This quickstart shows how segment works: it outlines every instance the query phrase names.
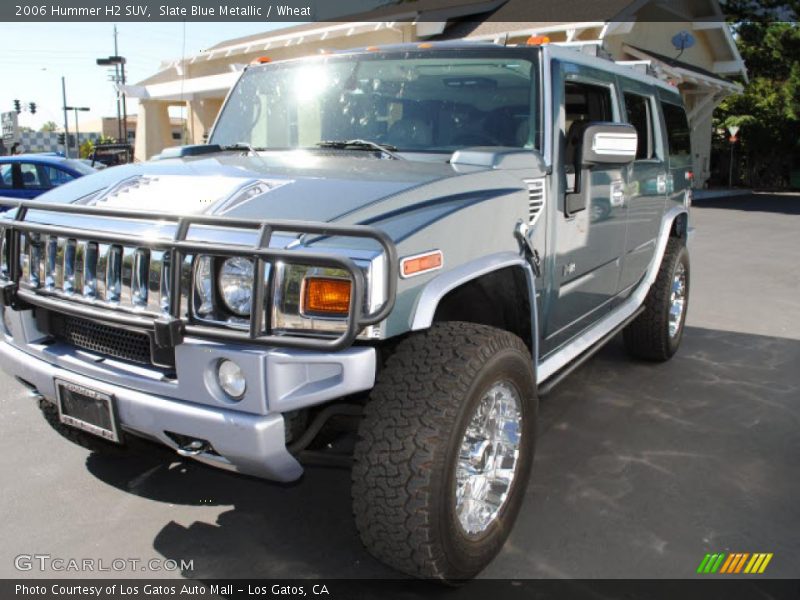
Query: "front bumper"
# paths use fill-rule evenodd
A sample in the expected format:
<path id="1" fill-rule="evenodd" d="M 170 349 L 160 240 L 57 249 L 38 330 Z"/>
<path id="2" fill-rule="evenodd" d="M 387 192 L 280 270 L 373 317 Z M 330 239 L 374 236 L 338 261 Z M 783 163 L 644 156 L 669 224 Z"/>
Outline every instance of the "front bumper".
<path id="1" fill-rule="evenodd" d="M 177 348 L 177 382 L 158 381 L 144 369 L 124 370 L 124 366 L 109 360 L 98 362 L 86 353 L 64 345 L 39 343 L 32 319 L 25 311 L 12 311 L 5 320 L 11 331 L 0 343 L 0 367 L 32 387 L 46 399 L 55 402 L 56 394 L 55 379 L 65 380 L 114 396 L 121 428 L 129 433 L 157 441 L 177 450 L 179 445 L 168 433 L 205 440 L 213 447 L 214 452 L 205 452 L 193 457 L 205 463 L 261 478 L 291 482 L 302 475 L 302 467 L 286 448 L 283 412 L 318 404 L 373 387 L 375 371 L 375 348 L 354 348 L 330 354 L 314 352 L 271 349 L 254 350 L 249 347 L 189 340 Z M 207 385 L 209 368 L 222 358 L 236 360 L 248 375 L 248 396 L 238 406 L 214 393 L 212 385 Z"/>

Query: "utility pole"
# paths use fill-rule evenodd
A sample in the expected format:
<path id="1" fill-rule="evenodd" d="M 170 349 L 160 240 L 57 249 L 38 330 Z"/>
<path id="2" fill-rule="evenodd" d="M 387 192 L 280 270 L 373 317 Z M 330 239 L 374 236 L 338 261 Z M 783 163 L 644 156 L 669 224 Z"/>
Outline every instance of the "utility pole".
<path id="1" fill-rule="evenodd" d="M 65 153 L 65 157 L 68 158 L 70 157 L 69 148 L 69 142 L 68 119 L 68 111 L 66 98 L 65 83 L 65 77 L 63 76 L 61 77 L 62 87 L 62 98 L 63 102 L 64 122 L 65 142 L 64 147 Z"/>
<path id="2" fill-rule="evenodd" d="M 128 143 L 127 128 L 127 120 L 126 97 L 124 92 L 120 92 L 122 97 L 123 124 L 124 136 L 122 143 Z M 125 68 L 125 59 L 123 58 L 120 63 L 121 82 L 122 82 L 123 87 L 126 83 Z"/>
<path id="3" fill-rule="evenodd" d="M 123 124 L 121 113 L 121 99 L 120 97 L 121 93 L 118 88 L 116 102 L 118 126 L 118 137 L 119 143 L 127 143 L 127 123 Z M 118 56 L 118 34 L 116 24 L 115 24 L 113 29 L 114 41 L 114 55 Z M 119 65 L 115 63 L 115 83 L 119 84 L 120 80 Z"/>

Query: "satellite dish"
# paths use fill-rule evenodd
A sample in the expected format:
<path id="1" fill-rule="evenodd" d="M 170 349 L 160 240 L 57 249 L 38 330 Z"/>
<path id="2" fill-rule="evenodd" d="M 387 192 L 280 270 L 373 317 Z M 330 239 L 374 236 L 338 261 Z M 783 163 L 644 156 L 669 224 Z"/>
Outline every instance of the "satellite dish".
<path id="1" fill-rule="evenodd" d="M 671 41 L 673 45 L 677 50 L 682 51 L 695 45 L 696 40 L 694 36 L 689 32 L 685 30 L 680 30 L 676 35 L 671 38 Z"/>

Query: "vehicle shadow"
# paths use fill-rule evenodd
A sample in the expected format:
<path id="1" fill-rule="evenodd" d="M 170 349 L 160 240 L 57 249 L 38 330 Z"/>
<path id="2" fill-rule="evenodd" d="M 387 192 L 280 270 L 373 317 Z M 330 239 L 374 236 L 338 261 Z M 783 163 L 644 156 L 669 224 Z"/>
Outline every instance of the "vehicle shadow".
<path id="1" fill-rule="evenodd" d="M 483 574 L 488 577 L 686 577 L 692 573 L 706 548 L 757 547 L 763 537 L 772 536 L 768 552 L 797 552 L 791 524 L 800 512 L 786 503 L 800 495 L 800 481 L 790 475 L 800 448 L 798 441 L 800 378 L 800 341 L 689 327 L 679 354 L 669 363 L 651 364 L 629 360 L 618 338 L 542 400 L 535 471 L 518 524 L 498 559 Z M 193 570 L 181 574 L 190 579 L 243 578 L 398 578 L 398 574 L 371 557 L 360 544 L 351 515 L 349 471 L 311 467 L 297 484 L 281 485 L 230 474 L 170 456 L 114 460 L 91 454 L 86 466 L 97 478 L 121 490 L 163 503 L 209 507 L 208 517 L 187 524 L 170 519 L 152 541 L 154 549 L 167 559 L 194 561 Z M 726 503 L 712 504 L 709 498 L 726 498 Z"/>
<path id="2" fill-rule="evenodd" d="M 698 200 L 693 206 L 694 210 L 711 209 L 718 209 L 737 210 L 751 212 L 762 212 L 792 215 L 800 215 L 800 193 L 781 193 L 757 192 L 752 194 L 744 195 L 728 196 Z"/>

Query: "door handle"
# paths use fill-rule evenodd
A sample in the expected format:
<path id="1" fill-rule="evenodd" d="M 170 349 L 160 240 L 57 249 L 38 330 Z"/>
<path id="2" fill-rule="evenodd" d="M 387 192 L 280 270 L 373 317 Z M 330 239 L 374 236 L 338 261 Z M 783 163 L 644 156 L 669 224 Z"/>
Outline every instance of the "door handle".
<path id="1" fill-rule="evenodd" d="M 616 208 L 625 206 L 624 182 L 621 180 L 616 180 L 611 182 L 610 187 L 610 205 Z"/>

